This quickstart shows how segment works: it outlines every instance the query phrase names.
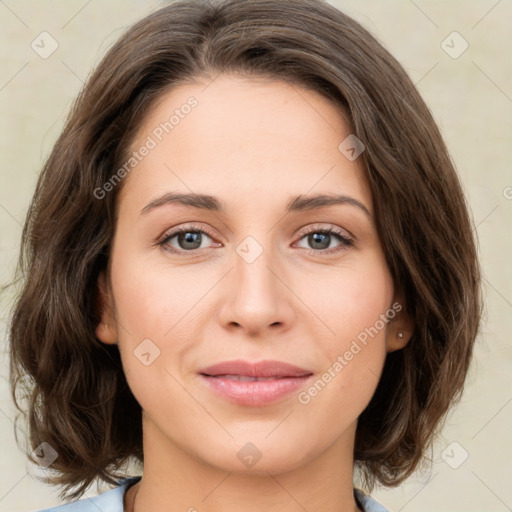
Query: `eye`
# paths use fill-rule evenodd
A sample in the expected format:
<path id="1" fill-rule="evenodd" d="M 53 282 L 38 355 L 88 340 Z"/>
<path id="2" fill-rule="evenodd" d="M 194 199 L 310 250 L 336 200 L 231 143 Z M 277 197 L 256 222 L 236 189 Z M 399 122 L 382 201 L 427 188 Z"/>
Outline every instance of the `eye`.
<path id="1" fill-rule="evenodd" d="M 171 253 L 178 254 L 190 253 L 204 248 L 203 244 L 205 237 L 211 240 L 213 236 L 209 231 L 204 228 L 200 228 L 194 225 L 190 225 L 167 233 L 156 243 Z M 175 243 L 178 247 L 173 246 L 171 243 L 175 238 Z"/>
<path id="2" fill-rule="evenodd" d="M 156 244 L 161 246 L 167 251 L 174 254 L 183 255 L 187 253 L 193 253 L 205 248 L 205 238 L 212 240 L 214 235 L 205 228 L 194 225 L 187 225 L 164 235 Z M 322 228 L 314 225 L 312 230 L 310 227 L 308 231 L 302 232 L 300 240 L 306 239 L 307 243 L 311 244 L 310 251 L 314 253 L 330 254 L 338 252 L 354 245 L 354 241 L 346 235 L 346 232 L 336 227 Z M 338 246 L 330 247 L 333 240 L 338 242 Z M 218 248 L 221 244 L 216 242 Z"/>
<path id="3" fill-rule="evenodd" d="M 346 235 L 344 231 L 339 228 L 335 227 L 321 228 L 315 227 L 304 234 L 301 238 L 301 240 L 306 239 L 306 242 L 311 246 L 310 250 L 314 253 L 318 253 L 329 254 L 338 252 L 354 245 L 354 241 Z M 333 239 L 337 240 L 339 242 L 338 246 L 329 248 Z"/>

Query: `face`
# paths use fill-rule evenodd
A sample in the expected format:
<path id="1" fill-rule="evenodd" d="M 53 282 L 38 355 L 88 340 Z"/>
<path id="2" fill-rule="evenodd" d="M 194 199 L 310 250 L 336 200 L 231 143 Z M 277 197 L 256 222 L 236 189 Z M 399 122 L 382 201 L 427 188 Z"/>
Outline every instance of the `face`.
<path id="1" fill-rule="evenodd" d="M 265 81 L 221 75 L 212 82 L 178 86 L 166 93 L 146 116 L 131 149 L 139 153 L 126 176 L 118 201 L 118 219 L 112 248 L 110 286 L 103 273 L 98 283 L 106 298 L 109 294 L 113 309 L 107 309 L 96 334 L 104 343 L 118 343 L 128 384 L 144 412 L 144 440 L 158 436 L 161 450 L 179 449 L 212 466 L 231 471 L 284 471 L 299 467 L 324 453 L 351 453 L 357 420 L 376 389 L 387 352 L 404 345 L 396 332 L 403 329 L 393 285 L 373 219 L 372 199 L 360 159 L 338 148 L 351 132 L 338 109 L 320 95 L 280 81 Z M 306 200 L 312 196 L 345 196 L 338 203 Z M 212 197 L 172 201 L 172 195 L 193 193 Z M 212 365 L 241 360 L 249 365 L 223 366 L 211 369 Z M 249 460 L 260 458 L 252 469 Z"/>

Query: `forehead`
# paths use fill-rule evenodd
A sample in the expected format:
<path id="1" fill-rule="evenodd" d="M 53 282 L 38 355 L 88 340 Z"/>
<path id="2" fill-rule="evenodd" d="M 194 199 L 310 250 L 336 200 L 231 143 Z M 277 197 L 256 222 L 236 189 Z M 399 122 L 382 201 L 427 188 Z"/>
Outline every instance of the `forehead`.
<path id="1" fill-rule="evenodd" d="M 270 206 L 275 197 L 276 203 L 295 195 L 327 193 L 349 194 L 367 205 L 371 212 L 371 198 L 361 160 L 350 161 L 338 147 L 350 134 L 350 127 L 338 107 L 318 93 L 292 85 L 285 81 L 241 78 L 221 74 L 211 82 L 194 83 L 177 86 L 162 95 L 145 116 L 129 151 L 139 153 L 137 161 L 126 177 L 119 201 L 131 209 L 142 207 L 155 195 L 170 191 L 204 193 L 223 198 L 225 203 L 236 202 L 238 207 L 254 202 Z M 144 146 L 151 149 L 141 151 Z"/>

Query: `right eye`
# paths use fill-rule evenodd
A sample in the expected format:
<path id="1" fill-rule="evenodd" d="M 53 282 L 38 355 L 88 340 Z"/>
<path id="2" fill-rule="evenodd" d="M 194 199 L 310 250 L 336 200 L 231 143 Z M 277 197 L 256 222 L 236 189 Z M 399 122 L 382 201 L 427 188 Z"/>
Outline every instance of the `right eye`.
<path id="1" fill-rule="evenodd" d="M 212 239 L 212 235 L 204 228 L 200 228 L 194 225 L 190 225 L 176 229 L 166 233 L 157 243 L 167 251 L 172 253 L 181 255 L 194 252 L 205 248 L 203 245 L 204 237 Z M 173 238 L 178 246 L 172 245 Z"/>

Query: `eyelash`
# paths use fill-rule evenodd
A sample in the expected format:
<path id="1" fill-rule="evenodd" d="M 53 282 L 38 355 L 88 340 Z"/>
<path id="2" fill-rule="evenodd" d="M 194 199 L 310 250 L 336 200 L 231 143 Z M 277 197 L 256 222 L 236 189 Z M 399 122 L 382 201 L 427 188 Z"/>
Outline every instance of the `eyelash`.
<path id="1" fill-rule="evenodd" d="M 330 254 L 339 252 L 354 245 L 354 241 L 346 236 L 343 231 L 335 227 L 321 228 L 315 228 L 315 227 L 306 232 L 301 233 L 300 240 L 312 233 L 320 233 L 334 236 L 341 242 L 339 246 L 329 249 L 306 249 L 307 251 L 318 254 Z M 191 255 L 202 249 L 196 249 L 188 251 L 171 248 L 167 245 L 169 241 L 179 234 L 187 232 L 197 232 L 205 234 L 212 239 L 216 238 L 207 228 L 198 226 L 191 224 L 193 225 L 187 225 L 169 233 L 166 233 L 158 240 L 157 245 L 162 246 L 166 251 L 180 256 Z"/>

